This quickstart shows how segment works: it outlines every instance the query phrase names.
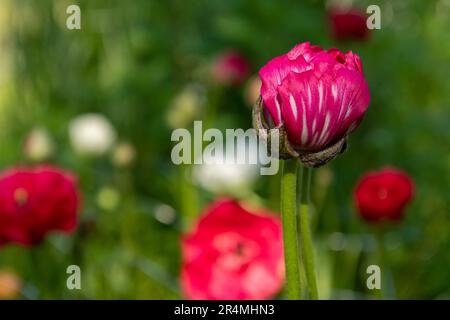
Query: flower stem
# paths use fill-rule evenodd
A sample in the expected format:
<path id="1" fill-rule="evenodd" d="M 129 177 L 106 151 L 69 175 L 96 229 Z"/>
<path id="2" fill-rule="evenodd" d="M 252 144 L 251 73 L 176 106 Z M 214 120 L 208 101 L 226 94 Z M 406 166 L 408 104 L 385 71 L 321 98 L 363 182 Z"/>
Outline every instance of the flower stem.
<path id="1" fill-rule="evenodd" d="M 379 267 L 381 271 L 381 288 L 375 292 L 379 295 L 377 297 L 381 300 L 386 298 L 385 294 L 386 292 L 386 281 L 384 281 L 386 278 L 388 273 L 386 263 L 386 254 L 384 236 L 384 232 L 385 231 L 380 228 L 379 228 L 375 230 L 375 235 L 377 243 L 378 255 L 378 261 Z"/>
<path id="2" fill-rule="evenodd" d="M 302 181 L 300 209 L 299 213 L 300 217 L 300 234 L 302 245 L 304 267 L 308 284 L 308 290 L 310 299 L 314 300 L 318 300 L 318 293 L 317 284 L 314 261 L 314 255 L 312 239 L 310 228 L 309 213 L 310 192 L 311 178 L 311 173 L 312 169 L 304 167 L 302 170 Z"/>
<path id="3" fill-rule="evenodd" d="M 183 214 L 183 228 L 188 230 L 192 222 L 199 213 L 199 209 L 198 198 L 197 192 L 191 181 L 192 166 L 186 165 L 182 165 L 180 168 L 180 182 L 179 186 L 180 194 L 180 207 Z"/>
<path id="4" fill-rule="evenodd" d="M 296 210 L 296 187 L 298 162 L 294 160 L 281 161 L 282 170 L 281 185 L 281 208 L 284 246 L 287 292 L 288 299 L 293 300 L 300 299 L 301 297 L 298 249 L 297 227 Z"/>

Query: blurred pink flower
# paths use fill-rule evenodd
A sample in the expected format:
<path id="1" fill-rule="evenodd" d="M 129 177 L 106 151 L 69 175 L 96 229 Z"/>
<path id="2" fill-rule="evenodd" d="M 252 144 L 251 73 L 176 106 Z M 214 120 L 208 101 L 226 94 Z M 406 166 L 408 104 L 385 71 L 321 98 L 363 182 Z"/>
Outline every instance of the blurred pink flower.
<path id="1" fill-rule="evenodd" d="M 351 52 L 344 53 L 336 49 L 324 50 L 318 46 L 312 46 L 307 42 L 296 46 L 286 54 L 273 59 L 260 70 L 262 105 L 262 109 L 265 121 L 270 127 L 276 127 L 283 126 L 290 146 L 296 153 L 302 155 L 320 152 L 335 145 L 339 145 L 339 152 L 345 147 L 345 138 L 358 127 L 370 102 L 369 88 L 364 77 L 362 65 L 359 56 Z M 325 164 L 320 161 L 312 166 Z"/>
<path id="2" fill-rule="evenodd" d="M 339 41 L 346 41 L 350 40 L 361 41 L 367 40 L 370 34 L 366 24 L 367 17 L 364 11 L 360 10 L 356 8 L 349 9 L 345 8 L 333 7 L 328 11 L 328 17 L 331 28 L 331 31 L 334 38 Z"/>
<path id="3" fill-rule="evenodd" d="M 216 200 L 206 211 L 199 221 L 194 232 L 185 236 L 182 241 L 183 263 L 181 277 L 181 283 L 185 296 L 191 299 L 265 299 L 272 297 L 281 289 L 284 278 L 284 267 L 281 224 L 278 218 L 267 212 L 251 212 L 241 206 L 237 201 L 228 199 Z"/>
<path id="4" fill-rule="evenodd" d="M 217 57 L 213 65 L 212 72 L 213 79 L 218 83 L 222 85 L 235 85 L 243 83 L 248 77 L 250 72 L 250 66 L 248 60 L 244 56 L 239 53 L 235 51 L 230 50 L 223 53 Z"/>
<path id="5" fill-rule="evenodd" d="M 79 207 L 79 198 L 74 179 L 71 174 L 67 173 L 56 167 L 43 166 L 32 169 L 19 168 L 8 170 L 0 175 L 0 245 L 11 242 L 29 246 L 40 242 L 48 232 L 56 230 L 70 233 L 77 225 L 77 211 Z"/>

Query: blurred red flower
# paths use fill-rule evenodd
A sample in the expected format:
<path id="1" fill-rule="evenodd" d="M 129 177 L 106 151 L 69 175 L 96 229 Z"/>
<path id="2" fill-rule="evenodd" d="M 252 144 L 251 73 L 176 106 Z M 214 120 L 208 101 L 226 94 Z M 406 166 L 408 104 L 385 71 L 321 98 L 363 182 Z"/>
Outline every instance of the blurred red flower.
<path id="1" fill-rule="evenodd" d="M 367 27 L 366 21 L 367 17 L 364 11 L 354 8 L 349 10 L 336 7 L 332 7 L 328 13 L 328 17 L 331 28 L 332 36 L 338 41 L 347 41 L 351 40 L 358 41 L 364 41 L 368 39 L 369 35 L 369 30 Z"/>
<path id="2" fill-rule="evenodd" d="M 282 286 L 284 278 L 284 266 L 281 223 L 278 218 L 267 212 L 251 212 L 242 207 L 236 200 L 222 199 L 216 201 L 207 209 L 198 223 L 194 232 L 185 236 L 182 242 L 183 262 L 181 277 L 181 283 L 185 296 L 191 299 L 264 299 L 269 298 L 278 292 Z"/>
<path id="3" fill-rule="evenodd" d="M 362 177 L 357 185 L 354 193 L 355 203 L 361 217 L 368 221 L 375 222 L 386 219 L 386 220 L 399 221 L 403 216 L 404 208 L 412 199 L 414 190 L 414 186 L 410 177 L 404 173 L 394 168 L 386 168 L 378 172 L 370 172 Z"/>
<path id="4" fill-rule="evenodd" d="M 240 84 L 245 81 L 248 77 L 250 72 L 250 65 L 248 61 L 244 56 L 239 53 L 235 51 L 230 50 L 223 53 L 217 57 L 213 65 L 212 72 L 212 76 L 214 80 L 218 83 L 222 85 L 235 85 Z"/>
<path id="5" fill-rule="evenodd" d="M 0 174 L 0 245 L 8 243 L 17 243 L 27 246 L 40 242 L 48 232 L 55 230 L 69 232 L 73 230 L 77 223 L 77 210 L 80 202 L 73 176 L 55 167 L 47 166 L 43 166 L 32 169 L 16 168 Z"/>

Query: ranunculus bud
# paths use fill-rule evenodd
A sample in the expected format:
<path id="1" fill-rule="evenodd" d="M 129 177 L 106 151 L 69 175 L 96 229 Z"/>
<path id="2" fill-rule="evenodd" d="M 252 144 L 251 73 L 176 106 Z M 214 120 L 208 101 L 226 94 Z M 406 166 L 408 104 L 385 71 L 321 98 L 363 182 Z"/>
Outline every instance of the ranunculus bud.
<path id="1" fill-rule="evenodd" d="M 366 23 L 367 16 L 364 11 L 360 10 L 356 8 L 349 8 L 336 6 L 332 6 L 328 12 L 328 17 L 333 37 L 338 41 L 347 41 L 351 40 L 358 41 L 363 41 L 368 39 L 370 33 Z"/>
<path id="2" fill-rule="evenodd" d="M 72 145 L 75 151 L 83 155 L 92 156 L 99 156 L 104 154 L 111 148 L 115 141 L 116 137 L 116 132 L 114 128 L 107 118 L 101 114 L 89 113 L 88 114 L 84 114 L 77 117 L 72 120 L 69 126 L 69 133 Z"/>
<path id="3" fill-rule="evenodd" d="M 359 56 L 351 52 L 345 54 L 336 49 L 324 50 L 318 46 L 312 46 L 307 42 L 296 46 L 286 54 L 273 59 L 260 70 L 260 77 L 262 81 L 261 96 L 254 108 L 253 116 L 255 128 L 260 129 L 278 128 L 280 135 L 280 157 L 285 159 L 298 156 L 306 167 L 318 167 L 326 163 L 345 150 L 347 136 L 356 129 L 362 120 L 370 101 L 369 89 L 363 74 L 362 64 Z"/>
<path id="4" fill-rule="evenodd" d="M 24 153 L 27 158 L 32 161 L 39 162 L 44 161 L 48 159 L 53 155 L 54 149 L 54 143 L 52 138 L 46 129 L 42 128 L 34 128 L 27 136 L 23 148 Z"/>
<path id="5" fill-rule="evenodd" d="M 410 177 L 404 173 L 394 168 L 386 168 L 378 172 L 370 172 L 364 175 L 357 184 L 354 194 L 354 199 L 358 212 L 362 218 L 368 221 L 375 222 L 386 220 L 397 221 L 402 219 L 405 207 L 412 199 L 414 190 L 414 186 Z"/>
<path id="6" fill-rule="evenodd" d="M 249 74 L 250 70 L 250 66 L 248 60 L 244 56 L 239 53 L 235 51 L 230 50 L 223 53 L 217 57 L 213 65 L 212 72 L 213 79 L 218 83 L 222 85 L 236 85 L 240 84 L 246 80 Z"/>
<path id="7" fill-rule="evenodd" d="M 20 279 L 17 274 L 9 270 L 5 269 L 1 269 L 0 272 L 0 300 L 7 299 L 11 299 L 16 297 L 20 292 L 22 287 L 22 283 Z"/>
<path id="8" fill-rule="evenodd" d="M 184 237 L 182 243 L 183 262 L 181 276 L 181 286 L 186 297 L 190 299 L 207 299 L 211 300 L 220 299 L 235 299 L 242 300 L 267 299 L 272 297 L 282 288 L 284 277 L 283 241 L 280 220 L 274 215 L 268 212 L 262 211 L 251 212 L 235 200 L 227 199 L 222 199 L 216 201 L 207 208 L 193 231 Z"/>
<path id="9" fill-rule="evenodd" d="M 80 202 L 73 175 L 62 171 L 58 167 L 44 166 L 33 169 L 25 169 L 19 168 L 9 170 L 0 174 L 0 246 L 7 243 L 18 243 L 26 246 L 38 243 L 51 231 L 71 232 L 77 225 L 77 212 Z"/>

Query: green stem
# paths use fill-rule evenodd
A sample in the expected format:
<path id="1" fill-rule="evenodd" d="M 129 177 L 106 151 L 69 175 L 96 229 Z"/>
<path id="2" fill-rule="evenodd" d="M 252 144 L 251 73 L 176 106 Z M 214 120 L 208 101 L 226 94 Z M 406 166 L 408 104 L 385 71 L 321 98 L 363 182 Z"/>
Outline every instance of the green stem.
<path id="1" fill-rule="evenodd" d="M 300 206 L 300 232 L 303 254 L 303 260 L 308 286 L 309 297 L 313 300 L 318 300 L 318 293 L 317 284 L 314 261 L 314 255 L 312 239 L 310 228 L 309 213 L 310 192 L 311 178 L 311 168 L 303 168 L 302 173 L 301 203 Z"/>
<path id="2" fill-rule="evenodd" d="M 192 184 L 191 179 L 192 170 L 192 166 L 188 165 L 182 165 L 180 168 L 180 183 L 179 187 L 180 191 L 180 207 L 183 214 L 184 225 L 183 227 L 188 230 L 193 220 L 198 216 L 199 212 L 198 196 L 195 188 Z"/>
<path id="3" fill-rule="evenodd" d="M 281 196 L 281 208 L 284 246 L 287 292 L 288 299 L 293 300 L 300 299 L 301 297 L 298 249 L 297 229 L 296 210 L 296 186 L 298 162 L 294 160 L 282 161 Z"/>
<path id="4" fill-rule="evenodd" d="M 388 282 L 383 280 L 386 279 L 388 272 L 387 273 L 386 258 L 386 252 L 384 242 L 384 231 L 380 228 L 376 230 L 375 229 L 375 234 L 377 242 L 378 256 L 378 264 L 381 271 L 381 289 L 376 291 L 377 295 L 376 295 L 378 299 L 383 299 L 385 298 L 386 288 L 386 283 Z"/>

